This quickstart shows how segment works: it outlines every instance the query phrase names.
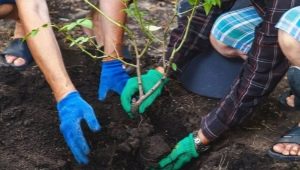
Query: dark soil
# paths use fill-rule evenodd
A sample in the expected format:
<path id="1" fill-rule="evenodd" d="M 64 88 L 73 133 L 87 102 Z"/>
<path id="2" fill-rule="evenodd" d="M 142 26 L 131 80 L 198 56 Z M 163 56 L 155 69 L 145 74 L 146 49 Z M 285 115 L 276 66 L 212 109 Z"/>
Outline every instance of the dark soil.
<path id="1" fill-rule="evenodd" d="M 159 160 L 182 138 L 195 129 L 199 128 L 201 117 L 218 105 L 218 101 L 199 96 L 187 91 L 178 83 L 174 81 L 170 81 L 162 95 L 147 112 L 145 116 L 132 121 L 121 108 L 119 97 L 113 93 L 104 103 L 97 100 L 97 94 L 99 71 L 99 63 L 92 61 L 78 50 L 66 48 L 62 43 L 63 53 L 67 68 L 72 80 L 85 99 L 92 105 L 103 128 L 101 132 L 94 134 L 88 131 L 84 124 L 85 133 L 92 149 L 90 156 L 90 164 L 86 166 L 78 166 L 66 145 L 62 136 L 59 131 L 59 123 L 57 117 L 56 104 L 50 89 L 36 65 L 21 73 L 10 69 L 0 69 L 0 169 L 117 169 L 140 170 L 155 164 Z M 288 88 L 285 78 L 275 90 L 245 123 L 225 134 L 214 144 L 212 149 L 187 165 L 183 169 L 229 169 L 233 170 L 252 169 L 300 169 L 300 162 L 285 162 L 273 160 L 266 153 L 276 139 L 290 127 L 300 120 L 300 114 L 295 112 L 281 112 L 276 99 L 279 94 Z M 88 10 L 79 0 L 67 0 L 59 1 L 49 1 L 51 14 L 55 22 L 61 22 L 60 17 L 72 16 L 68 13 L 78 13 L 78 8 Z M 172 5 L 167 1 L 152 0 L 143 2 L 144 6 L 151 6 L 150 11 L 155 18 L 164 17 L 171 12 Z M 0 48 L 3 49 L 11 36 L 13 23 L 0 21 Z M 148 56 L 150 64 L 152 64 L 158 51 L 150 50 Z"/>

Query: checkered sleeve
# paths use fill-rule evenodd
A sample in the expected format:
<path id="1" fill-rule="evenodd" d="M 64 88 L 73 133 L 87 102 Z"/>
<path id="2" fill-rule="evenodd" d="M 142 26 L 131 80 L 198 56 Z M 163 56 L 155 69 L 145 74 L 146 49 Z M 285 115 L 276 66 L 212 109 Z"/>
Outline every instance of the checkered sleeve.
<path id="1" fill-rule="evenodd" d="M 248 54 L 248 58 L 244 65 L 229 94 L 221 101 L 219 106 L 202 119 L 201 129 L 205 136 L 210 140 L 214 140 L 227 130 L 243 122 L 252 112 L 254 107 L 261 102 L 263 98 L 271 92 L 284 75 L 288 67 L 288 63 L 279 47 L 278 42 L 277 29 L 274 27 L 280 18 L 285 12 L 294 7 L 300 5 L 300 1 L 296 0 L 268 0 L 263 3 L 264 14 L 262 17 L 263 21 L 255 28 L 255 38 L 252 46 Z M 253 0 L 254 3 L 260 1 L 261 3 L 261 0 Z"/>
<path id="2" fill-rule="evenodd" d="M 300 6 L 291 9 L 284 14 L 281 18 L 279 22 L 277 23 L 276 28 L 280 28 L 279 29 L 284 31 L 290 35 L 298 41 L 300 41 Z"/>
<path id="3" fill-rule="evenodd" d="M 174 57 L 174 61 L 177 65 L 179 69 L 186 64 L 186 62 L 190 60 L 190 57 L 194 56 L 202 51 L 207 49 L 210 45 L 209 39 L 209 35 L 214 22 L 219 15 L 229 10 L 234 4 L 235 0 L 223 0 L 221 8 L 217 7 L 213 7 L 210 13 L 206 15 L 204 10 L 201 6 L 196 9 L 196 12 L 192 19 L 189 31 L 187 37 L 178 53 L 176 53 Z M 173 49 L 179 45 L 183 38 L 186 27 L 188 20 L 189 12 L 183 12 L 184 14 L 179 15 L 178 20 L 178 27 L 172 30 L 168 46 L 167 59 L 169 58 L 171 54 Z M 191 9 L 186 7 L 187 0 L 181 0 L 178 5 L 183 5 L 185 2 L 185 9 Z"/>

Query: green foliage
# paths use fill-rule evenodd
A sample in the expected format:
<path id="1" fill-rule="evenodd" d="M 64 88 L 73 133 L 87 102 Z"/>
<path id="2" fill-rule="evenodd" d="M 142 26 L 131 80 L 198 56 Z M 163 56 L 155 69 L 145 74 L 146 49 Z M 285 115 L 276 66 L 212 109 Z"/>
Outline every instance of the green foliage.
<path id="1" fill-rule="evenodd" d="M 138 5 L 137 0 L 133 0 L 133 2 L 125 9 L 124 10 L 128 17 L 132 18 L 137 24 L 140 28 L 143 34 L 144 33 L 146 37 L 146 38 L 150 40 L 151 41 L 156 40 L 156 37 L 150 32 L 156 31 L 162 28 L 160 27 L 155 25 L 153 20 L 147 20 L 146 17 L 147 16 L 145 12 L 139 9 Z"/>
<path id="2" fill-rule="evenodd" d="M 174 71 L 177 71 L 177 65 L 174 63 L 173 62 L 171 66 Z"/>
<path id="3" fill-rule="evenodd" d="M 84 18 L 83 19 L 79 19 L 74 22 L 69 23 L 63 26 L 59 31 L 70 31 L 79 26 L 81 26 L 87 28 L 92 29 L 93 25 L 92 21 L 90 19 Z"/>
<path id="4" fill-rule="evenodd" d="M 220 8 L 221 4 L 221 0 L 201 0 L 204 2 L 202 3 L 203 5 L 204 10 L 206 14 L 207 16 L 211 10 L 213 6 L 219 6 Z M 193 6 L 196 6 L 200 4 L 200 1 L 198 0 L 188 0 L 189 4 Z"/>
<path id="5" fill-rule="evenodd" d="M 81 36 L 72 41 L 71 45 L 70 43 L 70 47 L 71 47 L 77 44 L 78 46 L 78 44 L 81 45 L 90 41 L 91 39 L 91 37 Z"/>
<path id="6" fill-rule="evenodd" d="M 26 41 L 29 37 L 33 37 L 37 35 L 39 31 L 39 28 L 35 29 L 34 29 L 29 33 L 23 37 L 22 41 Z"/>
<path id="7" fill-rule="evenodd" d="M 203 7 L 205 11 L 206 15 L 208 15 L 211 10 L 213 6 L 219 6 L 220 8 L 221 4 L 221 0 L 204 0 Z"/>
<path id="8" fill-rule="evenodd" d="M 192 6 L 200 5 L 198 4 L 200 3 L 199 0 L 188 0 L 189 4 Z"/>

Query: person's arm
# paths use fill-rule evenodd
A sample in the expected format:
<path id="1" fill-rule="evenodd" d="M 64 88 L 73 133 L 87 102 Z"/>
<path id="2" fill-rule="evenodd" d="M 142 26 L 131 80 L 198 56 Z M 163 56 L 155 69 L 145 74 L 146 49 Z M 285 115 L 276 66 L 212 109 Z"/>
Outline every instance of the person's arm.
<path id="1" fill-rule="evenodd" d="M 27 42 L 29 47 L 35 61 L 38 65 L 42 72 L 44 73 L 45 77 L 51 88 L 57 101 L 60 101 L 64 96 L 70 92 L 76 90 L 70 79 L 67 73 L 62 59 L 62 55 L 60 51 L 59 47 L 52 29 L 50 27 L 41 29 L 36 36 L 27 38 Z M 19 12 L 19 16 L 24 26 L 27 33 L 31 32 L 31 30 L 41 27 L 42 25 L 50 22 L 47 5 L 44 0 L 34 0 L 28 1 L 16 0 Z"/>
<path id="2" fill-rule="evenodd" d="M 101 22 L 103 36 L 104 50 L 105 53 L 114 56 L 112 57 L 116 57 L 118 52 L 118 55 L 122 58 L 123 53 L 122 55 L 123 38 L 124 32 L 123 28 L 116 25 L 109 20 L 104 16 L 101 16 Z M 99 0 L 100 7 L 99 8 L 104 12 L 106 16 L 112 19 L 120 24 L 124 25 L 126 21 L 126 14 L 124 10 L 126 7 L 126 3 L 121 0 L 113 0 L 107 1 Z M 111 60 L 114 58 L 107 58 L 103 60 Z"/>
<path id="3" fill-rule="evenodd" d="M 124 10 L 126 7 L 122 0 L 113 0 L 107 1 L 99 0 L 99 4 L 101 11 L 106 15 L 104 16 L 101 15 L 101 33 L 103 37 L 104 45 L 104 53 L 108 55 L 108 57 L 103 59 L 101 70 L 100 80 L 98 92 L 98 98 L 100 101 L 104 101 L 109 91 L 113 91 L 119 94 L 121 94 L 126 83 L 129 78 L 129 76 L 125 69 L 122 62 L 115 58 L 123 59 L 122 46 L 123 48 L 123 39 L 124 29 L 114 23 L 105 17 L 108 17 L 118 23 L 123 25 L 125 24 L 126 16 Z M 96 35 L 101 35 L 97 33 Z"/>
<path id="4" fill-rule="evenodd" d="M 300 1 L 296 2 L 292 0 L 283 1 L 279 0 L 270 0 L 265 2 L 263 20 L 255 29 L 255 38 L 251 48 L 247 55 L 248 57 L 241 70 L 239 75 L 233 85 L 230 92 L 220 102 L 219 108 L 215 109 L 202 119 L 202 123 L 201 130 L 205 137 L 210 141 L 212 141 L 218 137 L 224 132 L 230 128 L 240 123 L 247 118 L 258 104 L 261 103 L 265 96 L 270 94 L 284 75 L 288 68 L 288 62 L 281 50 L 278 43 L 278 31 L 275 27 L 282 15 L 289 9 L 294 6 L 300 5 Z"/>
<path id="5" fill-rule="evenodd" d="M 272 91 L 285 73 L 288 67 L 288 63 L 286 59 L 283 55 L 279 47 L 278 42 L 277 30 L 275 26 L 284 12 L 294 6 L 300 5 L 300 1 L 296 2 L 292 0 L 285 1 L 279 0 L 268 0 L 270 1 L 265 1 L 264 8 L 263 22 L 255 29 L 255 38 L 251 49 L 248 54 L 248 58 L 245 63 L 239 75 L 233 85 L 230 92 L 221 100 L 219 106 L 211 111 L 209 114 L 202 118 L 201 128 L 198 132 L 197 138 L 206 145 L 220 137 L 224 132 L 240 124 L 251 114 L 254 109 L 262 100 L 262 99 Z M 174 148 L 171 154 L 159 162 L 162 169 L 165 169 L 175 164 L 180 168 L 192 158 L 191 150 L 185 149 L 184 153 L 180 148 Z M 181 155 L 173 154 L 180 152 Z M 195 150 L 195 146 L 193 146 L 193 150 Z"/>
<path id="6" fill-rule="evenodd" d="M 78 163 L 83 164 L 88 163 L 88 156 L 90 149 L 83 134 L 80 123 L 84 120 L 92 131 L 99 131 L 101 128 L 93 109 L 88 103 L 84 101 L 76 90 L 67 73 L 63 62 L 61 53 L 52 29 L 50 28 L 43 28 L 34 37 L 30 37 L 26 40 L 28 44 L 34 59 L 44 74 L 46 79 L 54 93 L 54 95 L 58 103 L 57 106 L 60 123 L 60 130 L 63 135 L 65 140 Z M 30 0 L 32 1 L 16 0 L 19 13 L 19 17 L 25 28 L 26 33 L 30 33 L 34 29 L 38 28 L 43 25 L 50 22 L 47 5 L 45 0 Z"/>

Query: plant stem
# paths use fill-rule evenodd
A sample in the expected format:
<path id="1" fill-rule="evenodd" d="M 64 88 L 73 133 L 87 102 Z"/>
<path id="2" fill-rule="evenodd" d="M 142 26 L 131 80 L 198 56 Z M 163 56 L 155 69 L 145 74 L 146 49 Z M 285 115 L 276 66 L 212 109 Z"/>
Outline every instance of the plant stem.
<path id="1" fill-rule="evenodd" d="M 141 77 L 141 66 L 140 59 L 141 57 L 138 51 L 138 49 L 136 41 L 134 41 L 133 45 L 136 55 L 136 62 L 137 68 L 136 66 L 137 76 L 138 83 L 139 93 L 139 98 L 141 98 L 144 94 L 143 90 L 142 86 L 143 88 Z"/>
<path id="2" fill-rule="evenodd" d="M 196 10 L 196 7 L 198 6 L 193 6 L 192 11 L 189 17 L 188 18 L 188 22 L 186 27 L 184 33 L 182 40 L 177 48 L 176 45 L 177 47 L 176 43 L 172 51 L 171 56 L 169 59 L 169 64 L 167 67 L 167 69 L 163 75 L 163 76 L 148 92 L 142 96 L 135 102 L 132 105 L 132 111 L 138 111 L 138 109 L 141 103 L 155 91 L 166 79 L 171 68 L 175 54 L 181 49 L 183 45 L 186 40 L 190 27 L 191 22 Z M 133 114 L 137 114 L 136 112 L 132 112 Z M 165 50 L 164 53 L 166 53 Z"/>
<path id="3" fill-rule="evenodd" d="M 184 34 L 182 40 L 179 45 L 180 46 L 176 47 L 178 45 L 176 44 L 174 49 L 172 51 L 171 55 L 169 59 L 169 65 L 167 66 L 167 70 L 165 71 L 165 75 L 168 76 L 171 69 L 171 65 L 172 66 L 175 54 L 181 49 L 183 45 L 186 40 L 188 33 L 190 29 L 190 25 L 193 17 L 195 13 L 196 9 L 199 6 L 193 6 L 192 11 L 189 17 L 188 18 L 187 26 L 186 26 Z"/>

